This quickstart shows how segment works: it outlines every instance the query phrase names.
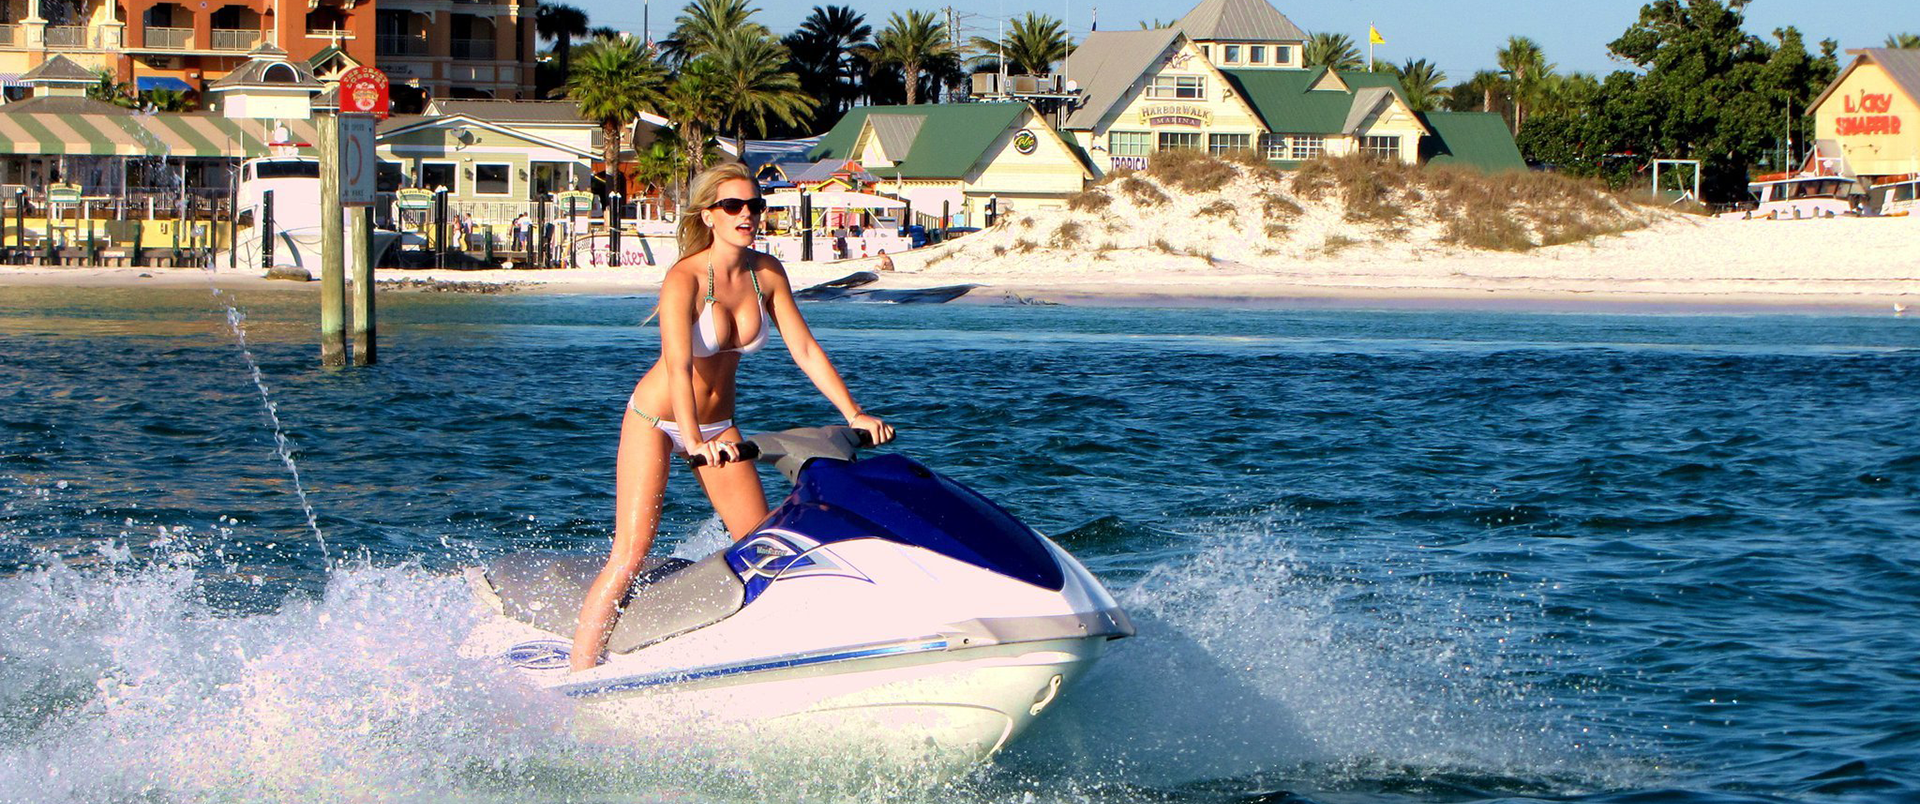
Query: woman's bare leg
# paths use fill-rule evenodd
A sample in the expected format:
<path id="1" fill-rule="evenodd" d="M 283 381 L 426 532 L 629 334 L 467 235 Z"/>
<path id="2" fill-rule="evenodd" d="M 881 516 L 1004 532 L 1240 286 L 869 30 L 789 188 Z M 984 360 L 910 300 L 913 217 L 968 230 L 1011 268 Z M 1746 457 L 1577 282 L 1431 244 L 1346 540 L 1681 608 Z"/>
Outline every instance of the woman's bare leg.
<path id="1" fill-rule="evenodd" d="M 576 671 L 597 666 L 615 621 L 617 605 L 630 587 L 655 538 L 663 502 L 672 443 L 667 435 L 629 409 L 624 417 L 617 461 L 615 529 L 612 549 L 608 561 L 587 592 L 573 638 L 571 668 Z"/>
<path id="2" fill-rule="evenodd" d="M 720 467 L 701 467 L 693 470 L 732 538 L 737 541 L 746 535 L 767 516 L 769 511 L 764 491 L 754 465 L 749 462 L 732 462 Z M 737 428 L 730 428 L 717 437 L 722 440 L 738 442 L 743 438 Z"/>

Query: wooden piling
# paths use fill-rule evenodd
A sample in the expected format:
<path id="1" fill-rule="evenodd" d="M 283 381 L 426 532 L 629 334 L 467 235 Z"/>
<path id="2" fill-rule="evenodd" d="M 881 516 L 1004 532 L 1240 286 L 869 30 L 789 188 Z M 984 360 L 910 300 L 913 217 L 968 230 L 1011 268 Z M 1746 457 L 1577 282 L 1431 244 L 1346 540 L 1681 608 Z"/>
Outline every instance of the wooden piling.
<path id="1" fill-rule="evenodd" d="M 321 230 L 321 355 L 322 366 L 344 366 L 346 362 L 345 323 L 345 249 L 344 215 L 340 212 L 339 135 L 337 119 L 330 115 L 321 115 L 318 130 L 321 191 L 320 206 Z"/>
<path id="2" fill-rule="evenodd" d="M 350 209 L 348 229 L 348 248 L 354 285 L 352 307 L 352 364 L 358 366 L 373 365 L 376 359 L 375 330 L 374 268 L 371 250 L 373 223 L 373 210 L 370 206 Z"/>

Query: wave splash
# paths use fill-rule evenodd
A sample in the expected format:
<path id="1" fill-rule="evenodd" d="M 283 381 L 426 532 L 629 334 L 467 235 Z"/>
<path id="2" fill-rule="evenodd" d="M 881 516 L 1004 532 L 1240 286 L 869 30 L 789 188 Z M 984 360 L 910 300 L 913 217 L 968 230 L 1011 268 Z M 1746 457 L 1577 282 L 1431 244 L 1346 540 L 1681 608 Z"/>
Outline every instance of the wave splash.
<path id="1" fill-rule="evenodd" d="M 458 648 L 481 618 L 460 578 L 410 565 L 379 567 L 358 560 L 335 564 L 319 597 L 293 594 L 265 613 L 235 613 L 209 602 L 208 591 L 232 571 L 188 548 L 135 561 L 124 547 L 105 545 L 101 562 L 81 569 L 44 554 L 41 567 L 0 581 L 0 727 L 0 789 L 41 791 L 47 801 L 112 800 L 154 795 L 182 798 L 556 800 L 647 791 L 702 800 L 754 800 L 806 791 L 836 799 L 1025 800 L 1130 798 L 1145 788 L 1173 795 L 1307 788 L 1406 792 L 1439 776 L 1512 794 L 1574 795 L 1598 783 L 1604 762 L 1575 745 L 1563 714 L 1485 630 L 1506 627 L 1423 581 L 1325 570 L 1297 555 L 1283 515 L 1219 521 L 1193 541 L 1198 550 L 1161 563 L 1119 594 L 1141 630 L 1138 638 L 1119 642 L 1058 708 L 996 765 L 960 781 L 931 779 L 850 759 L 769 768 L 764 757 L 735 757 L 662 738 L 612 746 L 584 741 L 573 732 L 571 702 L 530 689 L 502 666 L 460 658 Z M 710 521 L 681 546 L 684 553 L 724 538 Z"/>

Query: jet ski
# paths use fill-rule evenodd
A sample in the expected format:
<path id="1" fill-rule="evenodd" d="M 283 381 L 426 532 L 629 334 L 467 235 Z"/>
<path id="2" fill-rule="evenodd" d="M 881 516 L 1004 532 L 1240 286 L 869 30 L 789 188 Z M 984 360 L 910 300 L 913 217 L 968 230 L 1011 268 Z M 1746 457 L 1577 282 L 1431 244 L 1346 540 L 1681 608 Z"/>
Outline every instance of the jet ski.
<path id="1" fill-rule="evenodd" d="M 757 434 L 742 445 L 743 458 L 772 463 L 792 484 L 791 494 L 747 536 L 700 560 L 650 558 L 623 604 L 604 665 L 578 673 L 568 671 L 572 632 L 584 594 L 605 557 L 518 553 L 466 571 L 467 581 L 485 607 L 486 621 L 469 639 L 465 653 L 505 661 L 539 686 L 577 701 L 577 729 L 609 739 L 728 739 L 837 756 L 860 751 L 894 760 L 973 763 L 986 760 L 1023 732 L 1102 654 L 1107 642 L 1134 634 L 1131 622 L 1099 580 L 1063 549 L 980 494 L 902 454 L 856 458 L 861 432 L 845 426 Z"/>

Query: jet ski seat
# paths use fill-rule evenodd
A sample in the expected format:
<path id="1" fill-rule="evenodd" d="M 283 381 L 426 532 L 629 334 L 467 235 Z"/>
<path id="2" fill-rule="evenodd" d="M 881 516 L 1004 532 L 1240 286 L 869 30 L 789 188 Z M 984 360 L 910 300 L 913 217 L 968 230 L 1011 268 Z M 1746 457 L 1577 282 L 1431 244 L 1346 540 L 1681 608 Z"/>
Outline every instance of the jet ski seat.
<path id="1" fill-rule="evenodd" d="M 745 587 L 727 563 L 724 550 L 697 562 L 668 557 L 648 557 L 628 594 L 607 645 L 609 652 L 624 653 L 721 621 L 743 607 Z M 606 563 L 603 556 L 535 552 L 504 556 L 485 567 L 485 579 L 500 601 L 503 615 L 571 639 L 586 591 Z"/>

